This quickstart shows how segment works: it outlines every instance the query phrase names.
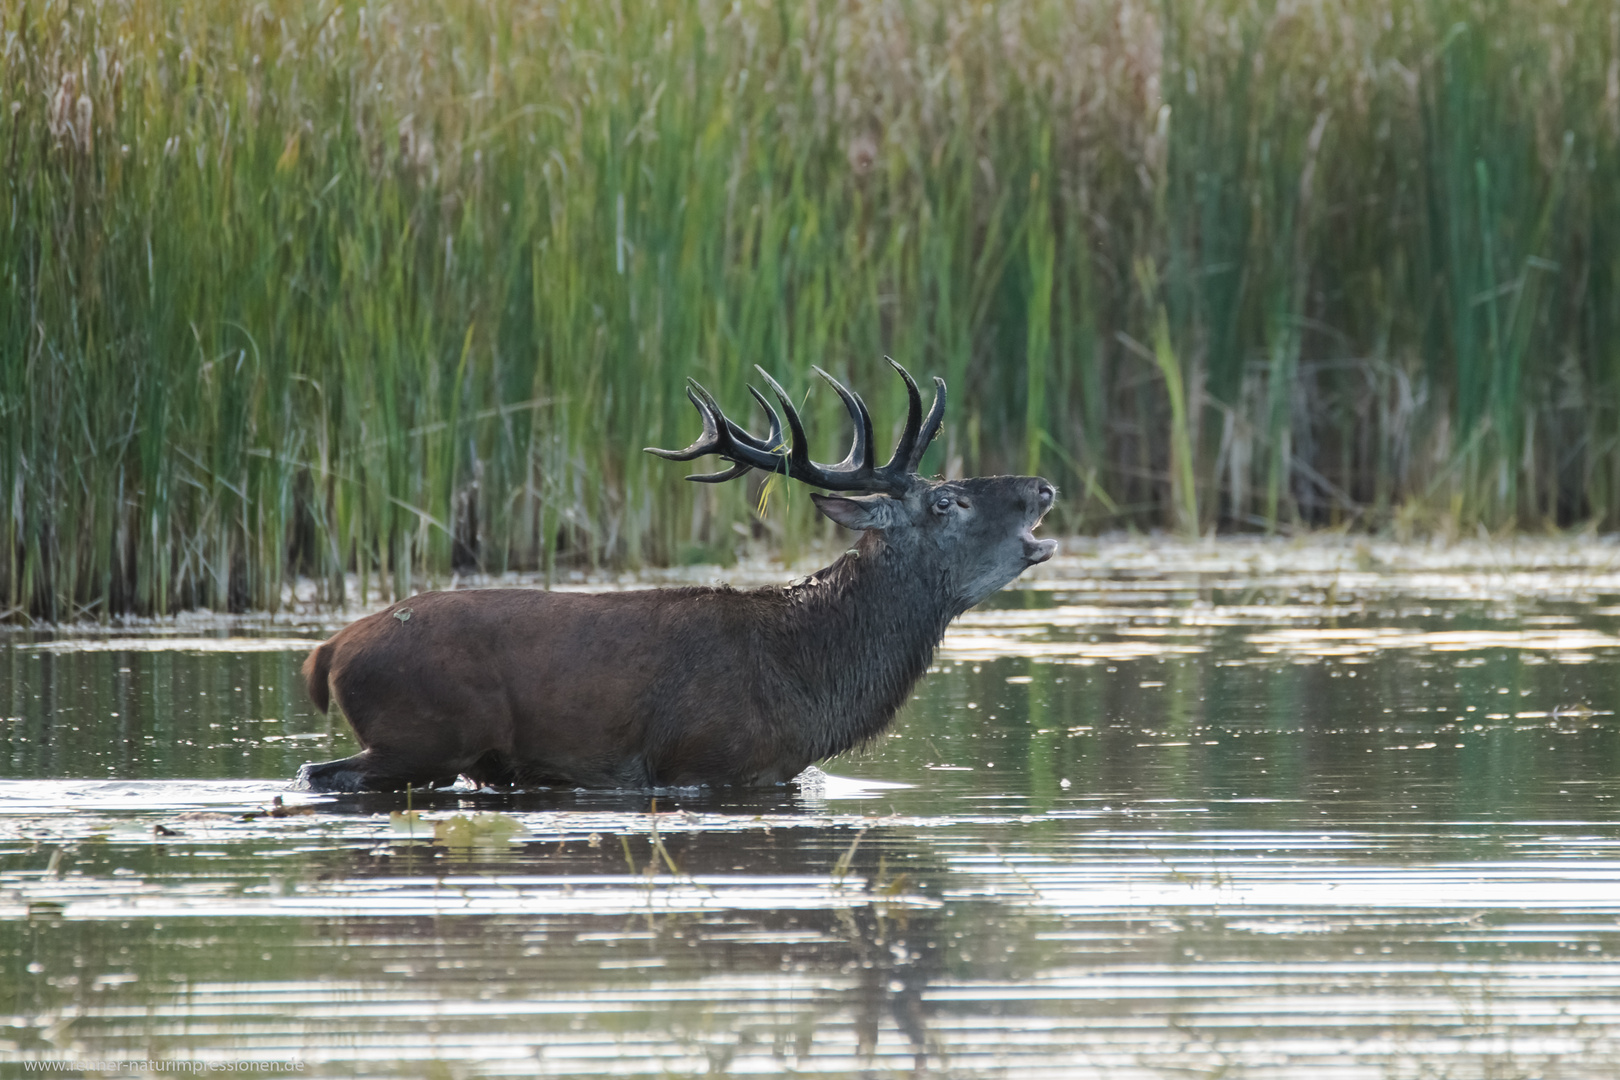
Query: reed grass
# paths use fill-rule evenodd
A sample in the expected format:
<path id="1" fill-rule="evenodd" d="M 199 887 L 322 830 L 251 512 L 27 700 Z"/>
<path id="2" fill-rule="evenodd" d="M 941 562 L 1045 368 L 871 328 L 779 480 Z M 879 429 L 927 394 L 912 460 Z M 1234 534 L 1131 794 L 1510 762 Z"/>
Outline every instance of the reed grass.
<path id="1" fill-rule="evenodd" d="M 1458 529 L 1620 524 L 1620 17 L 1598 0 L 1115 1 L 525 3 L 16 0 L 0 13 L 0 612 L 61 620 L 193 607 L 276 609 L 293 574 L 315 577 L 335 602 L 354 572 L 367 596 L 400 594 L 460 570 L 703 560 L 809 533 L 808 500 L 776 499 L 762 520 L 756 490 L 691 486 L 640 448 L 688 442 L 696 421 L 680 389 L 691 373 L 740 413 L 754 362 L 802 394 L 812 362 L 849 379 L 887 423 L 904 409 L 883 353 L 951 383 L 951 421 L 925 467 L 953 472 L 1042 471 L 1064 488 L 1057 527 Z M 836 460 L 846 423 L 834 396 L 809 397 L 819 455 Z"/>

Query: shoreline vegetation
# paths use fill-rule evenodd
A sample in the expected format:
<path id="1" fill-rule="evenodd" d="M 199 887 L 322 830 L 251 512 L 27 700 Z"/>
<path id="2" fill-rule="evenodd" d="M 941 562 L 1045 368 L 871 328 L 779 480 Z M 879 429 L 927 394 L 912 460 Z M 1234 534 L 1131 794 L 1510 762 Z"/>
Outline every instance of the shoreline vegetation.
<path id="1" fill-rule="evenodd" d="M 1202 602 L 1219 593 L 1230 598 L 1268 589 L 1291 597 L 1290 603 L 1319 608 L 1330 623 L 1391 595 L 1467 600 L 1499 614 L 1536 602 L 1580 604 L 1600 617 L 1620 616 L 1610 601 L 1620 597 L 1620 535 L 1510 533 L 1500 536 L 1436 536 L 1404 541 L 1363 534 L 1318 530 L 1287 536 L 1249 532 L 1182 538 L 1162 531 L 1149 534 L 1122 531 L 1064 538 L 1054 558 L 1025 572 L 1007 592 L 1060 593 L 1059 607 L 1146 588 Z M 266 648 L 287 633 L 330 635 L 358 618 L 386 609 L 397 598 L 373 587 L 363 602 L 358 573 L 347 573 L 343 602 L 332 603 L 327 582 L 301 576 L 286 578 L 279 605 L 238 612 L 193 608 L 152 616 L 128 614 L 53 623 L 22 619 L 0 624 L 0 634 L 44 632 L 63 652 L 154 636 L 154 649 L 178 639 L 187 647 L 241 648 L 244 638 L 263 638 Z M 591 593 L 675 587 L 724 585 L 741 589 L 780 586 L 829 564 L 843 549 L 820 538 L 803 546 L 792 562 L 782 559 L 778 545 L 760 545 L 726 563 L 691 563 L 626 570 L 607 566 L 555 568 L 549 577 L 541 570 L 451 574 L 431 584 L 438 589 L 542 588 Z M 1027 598 L 993 606 L 1028 607 Z M 1008 613 L 991 611 L 985 617 L 993 624 Z"/>
<path id="2" fill-rule="evenodd" d="M 741 416 L 755 362 L 802 395 L 818 458 L 841 458 L 849 424 L 835 395 L 810 385 L 816 363 L 864 394 L 881 429 L 903 415 L 903 393 L 882 354 L 951 385 L 946 427 L 924 472 L 1041 472 L 1063 489 L 1051 531 L 1291 532 L 1324 527 L 1398 537 L 1620 526 L 1620 14 L 1596 0 L 1092 3 L 715 2 L 626 4 L 20 1 L 0 10 L 0 618 L 72 622 L 197 609 L 274 611 L 295 578 L 315 580 L 320 603 L 363 605 L 463 574 L 724 562 L 762 545 L 791 558 L 818 530 L 809 501 L 774 484 L 693 485 L 641 447 L 686 445 L 697 422 L 682 389 L 692 374 Z"/>

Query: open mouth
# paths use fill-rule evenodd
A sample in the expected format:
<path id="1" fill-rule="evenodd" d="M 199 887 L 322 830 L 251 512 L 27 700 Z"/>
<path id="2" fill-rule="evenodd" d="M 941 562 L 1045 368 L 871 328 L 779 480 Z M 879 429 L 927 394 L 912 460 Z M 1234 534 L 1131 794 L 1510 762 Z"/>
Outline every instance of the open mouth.
<path id="1" fill-rule="evenodd" d="M 1033 566 L 1048 560 L 1055 554 L 1058 546 L 1057 541 L 1052 539 L 1037 539 L 1033 534 L 1032 530 L 1026 530 L 1021 537 L 1024 549 L 1024 555 L 1029 565 Z"/>
<path id="2" fill-rule="evenodd" d="M 1037 539 L 1032 532 L 1037 529 L 1055 501 L 1056 490 L 1049 484 L 1043 480 L 1039 481 L 1036 494 L 1038 509 L 1035 519 L 1021 534 L 1026 561 L 1032 566 L 1049 560 L 1057 550 L 1057 541 L 1049 539 Z"/>

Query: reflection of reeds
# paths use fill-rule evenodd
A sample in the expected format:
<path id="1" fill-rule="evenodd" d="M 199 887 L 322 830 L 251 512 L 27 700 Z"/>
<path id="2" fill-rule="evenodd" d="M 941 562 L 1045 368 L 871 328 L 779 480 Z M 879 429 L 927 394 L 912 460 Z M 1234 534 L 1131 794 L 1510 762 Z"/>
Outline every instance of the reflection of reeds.
<path id="1" fill-rule="evenodd" d="M 397 595 L 449 570 L 716 557 L 729 551 L 750 493 L 683 485 L 639 447 L 681 444 L 692 430 L 680 383 L 690 372 L 735 404 L 754 361 L 797 379 L 816 361 L 858 385 L 882 417 L 903 411 L 881 353 L 951 380 L 954 420 L 929 468 L 1044 471 L 1070 492 L 1059 527 L 1121 523 L 1274 528 L 1303 523 L 1427 528 L 1620 520 L 1619 260 L 1620 30 L 1609 4 L 1468 0 L 1064 5 L 1051 0 L 919 4 L 441 6 L 414 0 L 353 5 L 49 5 L 23 0 L 0 13 L 0 609 L 63 619 L 192 606 L 277 607 L 290 574 L 312 575 L 335 600 L 352 570 L 367 594 Z M 842 430 L 837 400 L 818 394 L 816 431 Z M 784 508 L 790 535 L 812 515 L 798 500 Z"/>

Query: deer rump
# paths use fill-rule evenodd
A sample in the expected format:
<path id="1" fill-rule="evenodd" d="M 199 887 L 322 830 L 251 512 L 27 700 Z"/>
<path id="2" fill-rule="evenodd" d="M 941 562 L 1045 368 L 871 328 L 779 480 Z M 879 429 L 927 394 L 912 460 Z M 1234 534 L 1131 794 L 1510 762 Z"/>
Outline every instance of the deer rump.
<path id="1" fill-rule="evenodd" d="M 921 676 L 951 619 L 1054 553 L 1056 544 L 1032 535 L 1056 494 L 1040 477 L 990 477 L 935 482 L 917 476 L 918 461 L 939 427 L 945 395 L 941 380 L 925 426 L 915 382 L 896 364 L 911 396 L 908 423 L 890 463 L 879 468 L 872 460 L 870 418 L 861 399 L 821 371 L 847 405 L 857 431 L 849 456 L 837 467 L 808 459 L 802 425 L 785 392 L 765 375 L 787 415 L 792 441 L 785 450 L 780 417 L 756 390 L 771 420 L 771 434 L 759 439 L 726 418 L 708 393 L 692 382 L 687 392 L 703 417 L 704 435 L 683 451 L 651 451 L 681 461 L 712 453 L 732 462 L 730 469 L 689 479 L 718 483 L 758 467 L 842 494 L 812 496 L 822 513 L 862 536 L 838 562 L 791 586 L 755 589 L 679 588 L 592 595 L 512 589 L 425 593 L 355 622 L 314 650 L 303 667 L 309 696 L 324 713 L 334 703 L 351 725 L 363 750 L 347 759 L 303 766 L 298 780 L 319 791 L 387 790 L 453 783 L 460 775 L 487 787 L 634 787 L 779 783 L 882 732 Z"/>

